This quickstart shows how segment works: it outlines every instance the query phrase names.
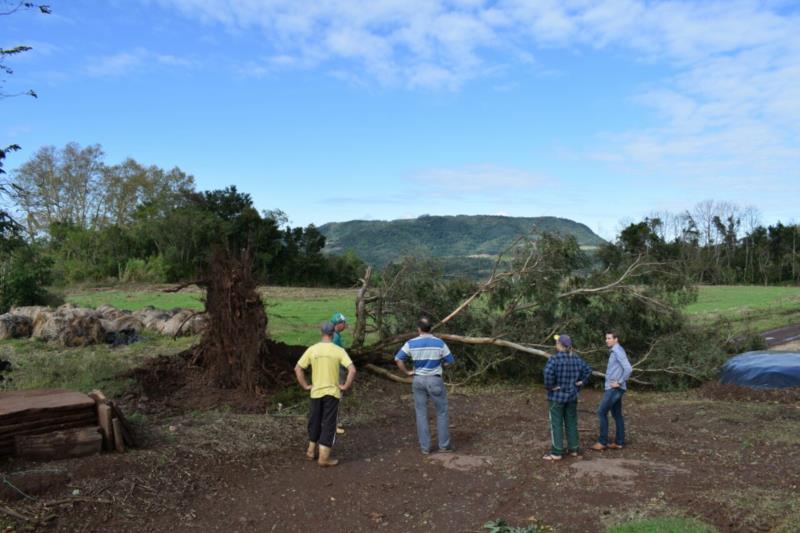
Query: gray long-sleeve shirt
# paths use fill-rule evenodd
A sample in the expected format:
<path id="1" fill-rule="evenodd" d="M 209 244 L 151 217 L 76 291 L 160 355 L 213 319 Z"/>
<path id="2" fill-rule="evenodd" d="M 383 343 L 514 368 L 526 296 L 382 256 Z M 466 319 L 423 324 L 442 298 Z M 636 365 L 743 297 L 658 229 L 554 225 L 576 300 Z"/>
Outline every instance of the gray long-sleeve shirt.
<path id="1" fill-rule="evenodd" d="M 609 358 L 606 373 L 605 386 L 605 390 L 610 390 L 612 382 L 619 382 L 621 390 L 626 390 L 626 382 L 632 372 L 632 367 L 628 359 L 625 351 L 621 345 L 617 343 L 609 350 Z"/>

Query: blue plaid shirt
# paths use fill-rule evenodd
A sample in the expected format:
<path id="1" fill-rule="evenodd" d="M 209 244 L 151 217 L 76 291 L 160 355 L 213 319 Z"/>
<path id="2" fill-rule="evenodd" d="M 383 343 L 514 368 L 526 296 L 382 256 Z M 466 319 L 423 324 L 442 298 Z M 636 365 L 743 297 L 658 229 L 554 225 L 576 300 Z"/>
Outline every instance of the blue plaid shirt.
<path id="1" fill-rule="evenodd" d="M 547 399 L 559 403 L 567 403 L 577 399 L 579 389 L 576 385 L 576 381 L 582 381 L 585 385 L 591 374 L 591 368 L 581 357 L 574 353 L 558 352 L 549 359 L 544 369 L 544 385 L 548 392 Z"/>

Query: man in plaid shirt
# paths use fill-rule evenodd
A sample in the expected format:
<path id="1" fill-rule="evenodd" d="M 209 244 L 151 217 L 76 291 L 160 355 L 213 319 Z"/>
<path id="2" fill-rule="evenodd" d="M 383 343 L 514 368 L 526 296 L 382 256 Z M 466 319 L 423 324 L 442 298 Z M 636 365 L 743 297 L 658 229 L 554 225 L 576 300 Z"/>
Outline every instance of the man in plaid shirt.
<path id="1" fill-rule="evenodd" d="M 544 460 L 553 461 L 561 460 L 564 453 L 563 442 L 563 429 L 566 424 L 568 449 L 571 456 L 578 457 L 579 438 L 577 424 L 577 400 L 580 389 L 587 381 L 591 373 L 591 368 L 583 359 L 572 351 L 572 341 L 568 335 L 555 335 L 557 353 L 549 359 L 544 369 L 544 383 L 547 393 L 552 445 L 551 451 L 543 457 Z"/>

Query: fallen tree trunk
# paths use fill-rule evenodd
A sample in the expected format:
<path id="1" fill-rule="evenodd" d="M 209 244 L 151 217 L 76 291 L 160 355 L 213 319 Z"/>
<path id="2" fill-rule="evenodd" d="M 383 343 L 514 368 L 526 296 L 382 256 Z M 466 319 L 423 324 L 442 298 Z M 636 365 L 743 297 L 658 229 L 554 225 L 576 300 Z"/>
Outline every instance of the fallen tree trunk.
<path id="1" fill-rule="evenodd" d="M 370 363 L 365 365 L 365 368 L 376 374 L 380 376 L 399 383 L 408 384 L 413 384 L 413 378 L 403 377 L 395 374 L 387 370 Z"/>

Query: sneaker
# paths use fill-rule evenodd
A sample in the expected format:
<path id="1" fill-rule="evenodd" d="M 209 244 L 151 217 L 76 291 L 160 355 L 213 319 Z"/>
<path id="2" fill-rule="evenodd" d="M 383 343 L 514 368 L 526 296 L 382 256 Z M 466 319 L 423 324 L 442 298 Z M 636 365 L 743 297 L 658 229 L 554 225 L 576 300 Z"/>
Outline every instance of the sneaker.
<path id="1" fill-rule="evenodd" d="M 346 433 L 345 429 L 341 426 L 337 426 L 336 431 L 337 434 L 342 435 Z"/>
<path id="2" fill-rule="evenodd" d="M 589 447 L 593 450 L 598 451 L 602 451 L 606 449 L 608 447 L 598 442 Z"/>
<path id="3" fill-rule="evenodd" d="M 455 451 L 453 447 L 451 446 L 446 446 L 448 447 L 439 448 L 438 452 L 439 451 L 441 453 L 452 453 Z"/>
<path id="4" fill-rule="evenodd" d="M 421 453 L 424 455 L 429 455 L 430 453 L 430 451 L 426 449 L 421 449 Z"/>
<path id="5" fill-rule="evenodd" d="M 611 443 L 606 447 L 609 449 L 623 449 L 625 445 L 621 444 Z"/>

